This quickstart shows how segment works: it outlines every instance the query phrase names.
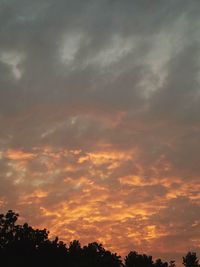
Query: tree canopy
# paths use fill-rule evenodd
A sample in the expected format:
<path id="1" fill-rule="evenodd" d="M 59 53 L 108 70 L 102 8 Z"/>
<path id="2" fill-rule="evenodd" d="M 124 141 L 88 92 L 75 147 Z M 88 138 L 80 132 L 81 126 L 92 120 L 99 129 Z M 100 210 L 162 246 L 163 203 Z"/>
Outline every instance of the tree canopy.
<path id="1" fill-rule="evenodd" d="M 120 256 L 107 250 L 100 244 L 96 242 L 90 243 L 82 247 L 78 240 L 71 241 L 68 246 L 57 237 L 51 241 L 49 237 L 49 231 L 46 229 L 35 229 L 27 223 L 20 225 L 16 223 L 19 215 L 11 210 L 10 210 L 5 214 L 0 214 L 0 261 L 2 266 L 11 267 L 11 266 L 20 267 L 27 267 L 54 266 L 59 267 L 63 266 L 70 267 L 175 267 L 175 261 L 164 262 L 160 259 L 153 261 L 152 257 L 145 254 L 139 254 L 135 251 L 131 251 L 125 258 L 123 262 Z M 199 267 L 198 259 L 195 252 L 188 252 L 187 254 L 183 259 L 183 265 L 186 267 Z"/>

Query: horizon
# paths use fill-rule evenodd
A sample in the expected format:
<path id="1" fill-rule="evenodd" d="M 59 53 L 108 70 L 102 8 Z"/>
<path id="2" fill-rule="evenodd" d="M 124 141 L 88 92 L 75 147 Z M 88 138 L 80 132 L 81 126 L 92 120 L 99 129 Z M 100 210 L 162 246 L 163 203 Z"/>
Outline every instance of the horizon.
<path id="1" fill-rule="evenodd" d="M 51 260 L 55 260 L 59 255 L 60 264 L 73 264 L 77 264 L 83 261 L 87 264 L 94 266 L 97 264 L 109 265 L 121 267 L 135 266 L 138 267 L 144 266 L 159 267 L 174 267 L 179 266 L 180 263 L 186 267 L 199 267 L 199 259 L 197 253 L 193 251 L 189 251 L 184 255 L 182 255 L 182 262 L 173 260 L 166 261 L 160 258 L 156 258 L 143 252 L 142 254 L 134 250 L 128 251 L 126 255 L 122 256 L 114 251 L 110 251 L 105 248 L 104 245 L 95 241 L 91 241 L 86 244 L 82 245 L 79 240 L 71 240 L 67 242 L 63 241 L 57 236 L 50 236 L 49 230 L 45 228 L 41 229 L 33 227 L 27 222 L 23 222 L 19 223 L 19 213 L 12 210 L 9 210 L 3 214 L 0 214 L 0 241 L 1 239 L 0 248 L 3 262 L 6 261 L 7 254 L 8 256 L 14 259 L 13 263 L 11 259 L 12 264 L 22 264 L 26 262 L 28 257 L 28 261 L 33 264 L 41 264 L 44 260 L 52 264 Z M 47 256 L 51 250 L 51 259 Z M 12 256 L 13 252 L 18 257 L 16 258 Z M 93 260 L 90 262 L 91 255 Z M 94 265 L 94 258 L 96 263 Z M 111 264 L 108 264 L 109 260 Z"/>

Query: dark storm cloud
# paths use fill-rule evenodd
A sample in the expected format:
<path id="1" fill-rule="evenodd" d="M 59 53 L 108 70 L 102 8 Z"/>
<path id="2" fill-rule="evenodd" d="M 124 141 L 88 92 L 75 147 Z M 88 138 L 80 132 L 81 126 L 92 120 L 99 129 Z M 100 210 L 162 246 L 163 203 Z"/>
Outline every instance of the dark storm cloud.
<path id="1" fill-rule="evenodd" d="M 187 1 L 180 2 L 178 1 L 167 3 L 163 1 L 159 1 L 150 5 L 145 1 L 141 2 L 135 1 L 127 1 L 123 3 L 119 1 L 104 1 L 100 3 L 96 1 L 88 1 L 84 3 L 80 1 L 60 1 L 55 3 L 54 1 L 28 3 L 12 1 L 2 3 L 2 14 L 7 14 L 6 18 L 1 25 L 1 49 L 2 53 L 14 52 L 23 54 L 18 66 L 22 73 L 21 79 L 15 82 L 14 86 L 8 86 L 14 96 L 17 90 L 18 99 L 12 100 L 10 95 L 5 91 L 1 99 L 10 100 L 9 110 L 17 111 L 26 109 L 30 104 L 43 104 L 47 102 L 60 103 L 71 106 L 76 105 L 88 105 L 90 101 L 99 102 L 102 108 L 129 109 L 141 104 L 142 99 L 137 85 L 144 78 L 145 72 L 152 72 L 144 61 L 145 57 L 154 44 L 154 36 L 162 31 L 170 32 L 172 25 L 183 16 L 183 24 L 193 19 L 192 15 L 196 12 L 197 4 L 193 0 L 193 5 L 188 5 Z M 100 72 L 98 63 L 101 63 L 101 54 L 105 54 L 110 47 L 114 49 L 118 39 L 112 41 L 114 35 L 119 35 L 124 41 L 120 49 L 126 45 L 126 38 L 135 48 L 129 50 L 129 56 L 123 55 L 121 59 L 124 64 L 116 64 L 112 63 L 108 70 L 109 75 Z M 75 53 L 73 60 L 69 66 L 60 62 L 59 54 L 65 35 L 72 43 L 70 49 L 77 45 L 77 51 L 67 53 Z M 119 50 L 111 57 L 118 58 Z M 96 56 L 97 64 L 92 64 Z M 112 68 L 115 73 L 115 77 L 113 77 Z M 184 57 L 190 56 L 187 52 Z"/>

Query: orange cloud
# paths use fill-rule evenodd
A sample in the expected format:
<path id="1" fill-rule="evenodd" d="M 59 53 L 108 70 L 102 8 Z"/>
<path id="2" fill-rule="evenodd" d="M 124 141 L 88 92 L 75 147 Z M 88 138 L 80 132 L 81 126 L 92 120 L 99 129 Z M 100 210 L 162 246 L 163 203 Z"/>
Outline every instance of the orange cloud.
<path id="1" fill-rule="evenodd" d="M 11 160 L 30 160 L 34 159 L 36 155 L 32 153 L 28 152 L 25 152 L 21 150 L 12 150 L 10 149 L 5 152 L 5 157 Z"/>
<path id="2" fill-rule="evenodd" d="M 177 220 L 173 212 L 171 216 L 171 222 L 167 224 L 167 216 L 175 207 L 179 218 L 183 216 L 179 209 L 181 204 L 176 199 L 182 196 L 187 197 L 188 201 L 182 201 L 182 208 L 189 206 L 191 210 L 196 208 L 194 202 L 198 204 L 199 199 L 198 190 L 198 183 L 182 183 L 181 177 L 159 177 L 160 167 L 151 166 L 155 176 L 149 179 L 145 178 L 144 166 L 138 162 L 138 151 L 126 153 L 119 150 L 108 150 L 93 152 L 85 152 L 81 150 L 54 149 L 46 146 L 34 148 L 33 153 L 16 150 L 8 150 L 5 155 L 10 171 L 8 178 L 13 178 L 13 183 L 18 191 L 15 202 L 16 208 L 20 213 L 37 227 L 45 227 L 49 229 L 52 237 L 58 235 L 62 239 L 67 242 L 73 239 L 80 239 L 83 244 L 95 240 L 103 243 L 107 248 L 124 255 L 131 249 L 155 254 L 152 249 L 156 249 L 157 253 L 169 253 L 169 241 L 177 236 L 177 241 L 173 246 L 175 250 L 182 241 L 178 235 L 184 236 L 184 226 L 187 230 L 188 224 L 184 225 L 183 220 Z M 191 214 L 189 215 L 191 227 L 196 231 L 199 226 L 198 218 Z M 197 239 L 193 235 L 190 240 L 198 248 Z M 135 173 L 130 169 L 132 174 L 126 170 L 132 167 L 132 164 L 136 164 Z M 181 245 L 178 250 L 183 251 L 187 246 Z M 0 205 L 5 205 L 7 200 L 3 198 Z M 27 215 L 30 208 L 32 213 Z"/>

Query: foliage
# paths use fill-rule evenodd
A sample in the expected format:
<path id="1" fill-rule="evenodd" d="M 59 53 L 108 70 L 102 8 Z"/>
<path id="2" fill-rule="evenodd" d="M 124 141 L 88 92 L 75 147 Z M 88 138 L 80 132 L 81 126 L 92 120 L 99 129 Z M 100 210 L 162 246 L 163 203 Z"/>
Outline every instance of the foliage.
<path id="1" fill-rule="evenodd" d="M 35 229 L 27 224 L 19 225 L 16 223 L 19 215 L 11 210 L 10 210 L 5 215 L 0 213 L 0 262 L 2 266 L 9 267 L 13 266 L 18 267 L 38 267 L 42 266 L 71 267 L 175 267 L 175 261 L 170 261 L 170 263 L 164 262 L 160 259 L 158 259 L 154 262 L 151 256 L 144 254 L 139 254 L 135 251 L 131 251 L 125 258 L 123 263 L 120 256 L 105 249 L 101 244 L 94 242 L 82 247 L 79 241 L 77 240 L 70 242 L 68 247 L 64 242 L 60 241 L 57 236 L 54 240 L 49 240 L 49 232 L 45 229 L 41 230 L 39 229 Z M 200 267 L 196 253 L 192 252 L 188 252 L 186 256 L 183 259 L 183 263 L 185 267 Z"/>
<path id="2" fill-rule="evenodd" d="M 183 258 L 183 265 L 186 267 L 198 267 L 199 265 L 199 261 L 195 252 L 188 252 L 186 256 L 184 257 Z"/>

